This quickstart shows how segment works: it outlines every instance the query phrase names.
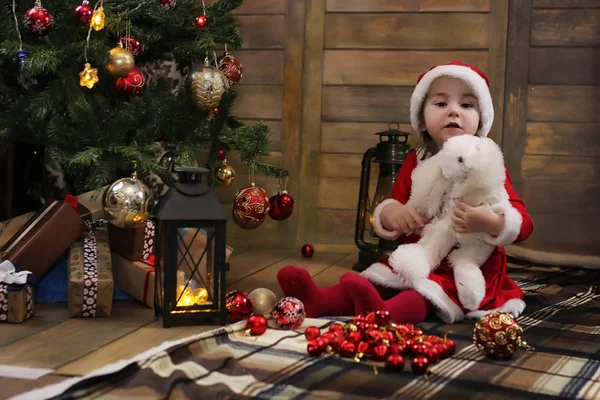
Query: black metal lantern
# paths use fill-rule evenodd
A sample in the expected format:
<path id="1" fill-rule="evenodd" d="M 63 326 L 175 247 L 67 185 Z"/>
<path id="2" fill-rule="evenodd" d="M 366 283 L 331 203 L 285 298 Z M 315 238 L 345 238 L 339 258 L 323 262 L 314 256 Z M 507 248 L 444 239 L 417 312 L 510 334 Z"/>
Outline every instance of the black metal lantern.
<path id="1" fill-rule="evenodd" d="M 398 246 L 398 242 L 386 240 L 378 237 L 374 229 L 374 210 L 380 203 L 391 196 L 393 187 L 396 181 L 397 175 L 410 149 L 408 142 L 409 133 L 402 132 L 397 129 L 392 129 L 390 123 L 390 129 L 374 134 L 379 136 L 379 142 L 376 147 L 368 149 L 363 156 L 355 235 L 355 243 L 360 250 L 358 264 L 354 265 L 355 270 L 362 271 L 382 257 L 386 256 Z M 373 162 L 379 164 L 379 174 L 374 195 L 370 196 L 369 191 L 371 176 L 371 166 Z"/>
<path id="2" fill-rule="evenodd" d="M 229 268 L 226 258 L 226 228 L 227 212 L 210 190 L 209 186 L 202 182 L 202 177 L 210 172 L 204 168 L 179 166 L 171 168 L 175 177 L 168 192 L 160 200 L 155 211 L 156 225 L 155 280 L 155 312 L 156 316 L 162 313 L 164 327 L 206 323 L 207 320 L 217 319 L 221 325 L 225 325 L 227 316 L 225 305 L 226 272 Z"/>

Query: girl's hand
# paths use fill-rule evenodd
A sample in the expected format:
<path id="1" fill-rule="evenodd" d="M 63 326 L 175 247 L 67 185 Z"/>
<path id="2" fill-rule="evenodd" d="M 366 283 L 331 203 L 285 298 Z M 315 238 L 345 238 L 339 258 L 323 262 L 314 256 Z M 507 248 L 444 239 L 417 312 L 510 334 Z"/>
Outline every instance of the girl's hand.
<path id="1" fill-rule="evenodd" d="M 381 223 L 386 230 L 395 231 L 404 235 L 412 233 L 416 230 L 421 228 L 429 221 L 423 218 L 413 209 L 401 203 L 393 203 L 386 206 L 381 213 Z"/>
<path id="2" fill-rule="evenodd" d="M 495 213 L 490 206 L 486 204 L 479 206 L 473 207 L 459 199 L 454 199 L 455 205 L 454 213 L 452 219 L 454 231 L 460 233 L 468 233 L 485 232 L 493 236 L 498 236 L 502 231 L 504 227 L 504 215 Z"/>

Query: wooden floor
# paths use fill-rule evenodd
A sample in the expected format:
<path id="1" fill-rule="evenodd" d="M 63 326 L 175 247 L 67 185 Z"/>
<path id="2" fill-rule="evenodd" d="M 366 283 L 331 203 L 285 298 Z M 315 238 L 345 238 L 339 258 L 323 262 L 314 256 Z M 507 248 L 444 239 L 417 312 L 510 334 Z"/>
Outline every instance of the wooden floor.
<path id="1" fill-rule="evenodd" d="M 199 326 L 163 329 L 161 320 L 155 320 L 153 311 L 137 302 L 114 302 L 112 317 L 95 319 L 69 318 L 67 304 L 38 304 L 35 316 L 21 324 L 0 324 L 0 373 L 7 366 L 47 369 L 53 372 L 34 380 L 0 376 L 0 399 L 65 379 L 72 376 L 83 375 L 107 364 L 123 359 L 128 359 L 165 341 L 186 337 L 215 328 L 215 326 Z M 304 258 L 297 250 L 270 250 L 260 249 L 246 250 L 236 249 L 230 260 L 231 267 L 227 276 L 228 290 L 240 290 L 248 292 L 260 287 L 268 288 L 278 296 L 282 295 L 276 280 L 277 271 L 287 265 L 299 265 L 308 270 L 319 286 L 327 286 L 336 283 L 342 272 L 351 270 L 357 259 L 357 253 L 350 254 L 317 252 L 312 259 Z"/>

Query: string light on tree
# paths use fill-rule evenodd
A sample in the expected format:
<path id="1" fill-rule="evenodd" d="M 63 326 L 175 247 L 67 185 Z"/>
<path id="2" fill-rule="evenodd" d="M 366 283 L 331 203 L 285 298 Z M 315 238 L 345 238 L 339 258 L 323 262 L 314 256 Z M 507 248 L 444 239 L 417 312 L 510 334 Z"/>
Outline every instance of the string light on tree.
<path id="1" fill-rule="evenodd" d="M 206 15 L 206 9 L 205 5 L 204 0 L 202 1 L 203 9 L 203 14 L 199 15 L 195 17 L 194 22 L 197 27 L 201 29 L 205 29 L 207 27 L 208 23 L 208 19 Z"/>
<path id="2" fill-rule="evenodd" d="M 92 68 L 90 63 L 85 62 L 83 71 L 79 72 L 80 82 L 80 86 L 85 87 L 92 89 L 95 84 L 99 81 L 97 68 Z"/>
<path id="3" fill-rule="evenodd" d="M 18 18 L 16 12 L 16 0 L 13 0 L 12 5 L 12 12 L 18 39 L 19 43 L 19 48 L 17 52 L 17 60 L 18 70 L 21 71 L 24 67 L 27 56 L 27 53 L 23 50 L 22 46 L 23 46 L 21 34 L 20 32 Z"/>
<path id="4" fill-rule="evenodd" d="M 95 31 L 99 31 L 103 29 L 105 24 L 105 18 L 106 18 L 103 6 L 103 2 L 104 1 L 100 0 L 100 2 L 96 4 L 96 5 L 91 21 L 91 26 Z"/>

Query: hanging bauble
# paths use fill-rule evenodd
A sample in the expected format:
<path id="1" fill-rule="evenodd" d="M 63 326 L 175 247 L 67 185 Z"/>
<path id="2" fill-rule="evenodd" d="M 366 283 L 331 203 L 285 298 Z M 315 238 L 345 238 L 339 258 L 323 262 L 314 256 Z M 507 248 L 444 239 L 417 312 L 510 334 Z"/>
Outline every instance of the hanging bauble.
<path id="1" fill-rule="evenodd" d="M 248 294 L 253 306 L 253 314 L 266 315 L 270 314 L 274 307 L 277 301 L 277 297 L 271 290 L 264 288 L 257 288 Z"/>
<path id="2" fill-rule="evenodd" d="M 292 210 L 284 211 L 280 206 L 279 200 L 281 196 L 281 193 L 271 196 L 270 201 L 270 205 L 269 216 L 274 220 L 278 221 L 282 221 L 290 217 L 292 213 Z"/>
<path id="3" fill-rule="evenodd" d="M 224 187 L 227 187 L 233 184 L 236 174 L 234 168 L 227 164 L 225 159 L 222 164 L 215 173 L 215 177 L 220 184 Z"/>
<path id="4" fill-rule="evenodd" d="M 94 11 L 90 24 L 92 28 L 96 31 L 99 31 L 103 29 L 105 24 L 105 20 L 106 18 L 104 10 L 102 6 L 98 6 Z"/>
<path id="5" fill-rule="evenodd" d="M 232 208 L 233 218 L 237 225 L 245 229 L 255 229 L 263 223 L 270 208 L 269 198 L 268 198 L 265 190 L 252 185 L 252 186 L 244 188 L 237 192 L 233 200 L 233 206 Z"/>
<path id="6" fill-rule="evenodd" d="M 242 64 L 232 55 L 226 52 L 219 58 L 218 63 L 219 69 L 222 71 L 228 80 L 230 85 L 232 85 L 240 81 L 242 77 Z"/>
<path id="7" fill-rule="evenodd" d="M 226 156 L 226 151 L 224 149 L 220 149 L 218 150 L 217 159 L 219 160 L 223 160 Z"/>
<path id="8" fill-rule="evenodd" d="M 117 46 L 109 50 L 109 54 L 107 63 L 106 68 L 109 74 L 115 77 L 126 77 L 132 70 L 135 64 L 134 58 L 132 54 L 126 49 L 125 49 L 122 44 L 120 40 Z"/>
<path id="9" fill-rule="evenodd" d="M 164 10 L 168 11 L 174 9 L 176 6 L 177 0 L 160 0 L 160 7 Z"/>
<path id="10" fill-rule="evenodd" d="M 132 177 L 123 178 L 118 180 L 108 187 L 104 193 L 102 200 L 102 204 L 107 216 L 108 221 L 117 227 L 126 228 L 130 228 L 148 219 L 151 214 L 154 205 L 154 201 L 149 189 L 134 173 Z"/>
<path id="11" fill-rule="evenodd" d="M 84 68 L 79 74 L 80 80 L 80 86 L 86 87 L 90 89 L 99 81 L 97 68 L 92 68 L 90 63 L 85 63 Z"/>
<path id="12" fill-rule="evenodd" d="M 34 3 L 34 7 L 27 10 L 24 16 L 23 23 L 26 28 L 32 32 L 36 34 L 41 35 L 47 33 L 53 26 L 54 22 L 54 18 L 49 11 L 42 7 L 41 2 L 39 0 Z"/>
<path id="13" fill-rule="evenodd" d="M 495 311 L 482 317 L 476 324 L 473 333 L 473 341 L 479 350 L 495 358 L 507 358 L 511 356 L 520 348 L 524 348 L 528 350 L 533 350 L 523 339 L 523 330 L 517 323 L 512 314 L 498 311 Z"/>
<path id="14" fill-rule="evenodd" d="M 246 322 L 246 328 L 248 332 L 255 336 L 262 335 L 267 329 L 268 324 L 266 318 L 261 315 L 251 315 Z"/>
<path id="15" fill-rule="evenodd" d="M 141 70 L 138 66 L 134 66 L 133 68 L 126 77 L 116 79 L 114 88 L 115 92 L 120 98 L 124 99 L 128 99 L 134 96 L 140 96 L 144 93 L 145 83 L 145 79 Z"/>
<path id="16" fill-rule="evenodd" d="M 83 0 L 82 4 L 76 7 L 74 11 L 75 18 L 80 22 L 85 24 L 89 24 L 92 19 L 93 13 L 93 8 L 89 6 L 89 1 L 87 0 Z"/>
<path id="17" fill-rule="evenodd" d="M 204 66 L 194 71 L 190 75 L 190 83 L 193 99 L 199 108 L 203 110 L 210 110 L 217 107 L 225 91 L 229 86 L 227 79 L 220 70 L 209 65 L 208 60 L 205 60 Z"/>
<path id="18" fill-rule="evenodd" d="M 314 254 L 314 246 L 310 244 L 306 244 L 302 246 L 301 251 L 302 255 L 307 258 L 311 258 Z"/>
<path id="19" fill-rule="evenodd" d="M 20 72 L 23 68 L 24 67 L 27 56 L 26 52 L 24 50 L 20 49 L 19 49 L 17 53 L 17 61 L 18 69 Z"/>
<path id="20" fill-rule="evenodd" d="M 279 208 L 283 211 L 286 212 L 292 213 L 294 204 L 294 199 L 290 196 L 286 190 L 282 191 L 280 196 L 277 200 Z"/>
<path id="21" fill-rule="evenodd" d="M 284 297 L 278 301 L 273 310 L 272 315 L 273 320 L 277 323 L 279 327 L 286 330 L 295 329 L 302 325 L 303 322 L 306 317 L 305 309 L 303 304 L 299 299 L 292 297 Z"/>
<path id="22" fill-rule="evenodd" d="M 123 36 L 120 40 L 123 47 L 127 49 L 134 57 L 136 57 L 143 53 L 144 49 L 144 46 L 140 41 L 133 37 L 129 37 Z"/>
<path id="23" fill-rule="evenodd" d="M 208 24 L 208 20 L 206 16 L 207 15 L 202 14 L 197 16 L 196 16 L 194 20 L 195 25 L 199 28 L 202 29 L 206 28 Z"/>
<path id="24" fill-rule="evenodd" d="M 246 293 L 239 291 L 232 291 L 226 294 L 225 302 L 226 310 L 233 322 L 239 321 L 244 319 L 251 315 L 252 311 L 252 303 L 250 299 Z"/>

